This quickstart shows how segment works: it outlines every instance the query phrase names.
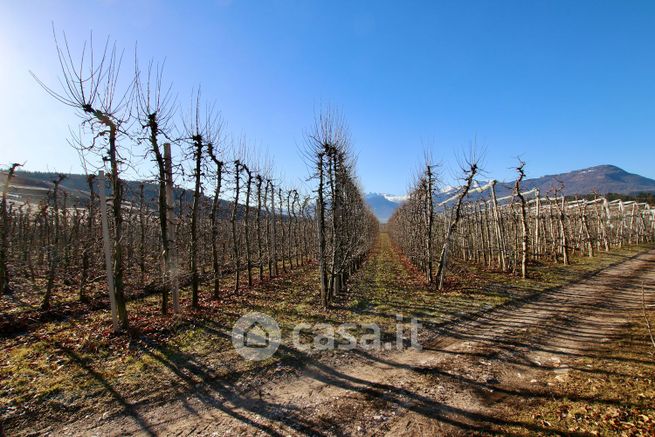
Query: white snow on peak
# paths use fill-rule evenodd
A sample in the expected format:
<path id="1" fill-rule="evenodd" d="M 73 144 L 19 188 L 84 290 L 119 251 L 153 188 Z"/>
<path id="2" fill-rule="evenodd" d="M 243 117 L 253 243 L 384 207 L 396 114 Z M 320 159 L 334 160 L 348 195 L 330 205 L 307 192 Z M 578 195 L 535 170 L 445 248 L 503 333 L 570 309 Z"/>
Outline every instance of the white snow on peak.
<path id="1" fill-rule="evenodd" d="M 407 195 L 399 195 L 383 194 L 384 198 L 391 202 L 398 203 L 403 202 L 407 200 L 409 196 Z"/>
<path id="2" fill-rule="evenodd" d="M 397 195 L 385 193 L 378 193 L 370 192 L 365 194 L 365 197 L 375 196 L 379 196 L 382 197 L 388 201 L 395 203 L 401 203 L 405 201 L 409 198 L 409 195 Z"/>

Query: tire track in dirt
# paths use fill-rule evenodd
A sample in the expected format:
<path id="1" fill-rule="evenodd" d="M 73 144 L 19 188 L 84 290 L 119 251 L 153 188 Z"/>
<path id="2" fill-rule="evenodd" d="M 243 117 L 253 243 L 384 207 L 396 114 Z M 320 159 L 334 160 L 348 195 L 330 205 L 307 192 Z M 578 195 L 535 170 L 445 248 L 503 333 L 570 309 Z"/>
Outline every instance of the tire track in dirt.
<path id="1" fill-rule="evenodd" d="M 282 374 L 254 390 L 242 392 L 236 387 L 209 390 L 200 387 L 195 395 L 146 410 L 142 415 L 149 428 L 140 428 L 128 417 L 119 417 L 100 423 L 75 424 L 66 430 L 72 434 L 109 434 L 134 433 L 174 435 L 304 435 L 364 435 L 467 434 L 473 431 L 485 431 L 500 425 L 517 425 L 530 432 L 549 432 L 538 424 L 507 420 L 496 414 L 499 404 L 548 395 L 548 385 L 566 377 L 571 359 L 602 354 L 607 359 L 607 346 L 632 313 L 640 308 L 641 283 L 652 301 L 655 294 L 655 251 L 650 251 L 602 271 L 580 282 L 538 294 L 455 323 L 427 326 L 422 338 L 424 349 L 387 352 L 351 351 L 326 358 L 306 356 L 307 365 L 296 374 Z M 379 287 L 402 287 L 412 276 L 389 247 L 378 249 L 365 268 L 364 278 Z M 598 403 L 612 400 L 594 399 Z"/>

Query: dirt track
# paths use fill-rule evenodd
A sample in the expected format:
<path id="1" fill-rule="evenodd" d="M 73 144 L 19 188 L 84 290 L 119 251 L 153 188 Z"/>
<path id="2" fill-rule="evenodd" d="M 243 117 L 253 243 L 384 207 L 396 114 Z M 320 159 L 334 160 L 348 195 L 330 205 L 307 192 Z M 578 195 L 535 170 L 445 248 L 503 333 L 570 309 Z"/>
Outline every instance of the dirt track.
<path id="1" fill-rule="evenodd" d="M 529 432 L 548 431 L 536 423 L 516 422 L 499 413 L 502 406 L 517 407 L 526 399 L 548 396 L 548 388 L 564 380 L 575 358 L 600 354 L 607 358 L 607 346 L 614 340 L 618 330 L 640 306 L 642 282 L 649 300 L 655 299 L 655 250 L 607 269 L 578 283 L 511 302 L 490 311 L 449 324 L 425 326 L 421 334 L 422 351 L 410 350 L 373 353 L 357 351 L 332 356 L 328 359 L 313 359 L 297 373 L 282 372 L 255 390 L 214 382 L 199 386 L 193 395 L 155 405 L 130 406 L 128 414 L 106 419 L 91 418 L 54 431 L 74 434 L 116 434 L 131 433 L 175 435 L 294 434 L 330 435 L 338 434 L 413 435 L 456 434 L 490 430 L 499 425 L 517 425 Z M 403 269 L 402 264 L 392 259 L 380 260 L 372 259 L 366 269 L 380 269 L 380 262 L 393 263 L 382 268 Z M 401 282 L 381 284 L 386 287 L 403 287 Z"/>

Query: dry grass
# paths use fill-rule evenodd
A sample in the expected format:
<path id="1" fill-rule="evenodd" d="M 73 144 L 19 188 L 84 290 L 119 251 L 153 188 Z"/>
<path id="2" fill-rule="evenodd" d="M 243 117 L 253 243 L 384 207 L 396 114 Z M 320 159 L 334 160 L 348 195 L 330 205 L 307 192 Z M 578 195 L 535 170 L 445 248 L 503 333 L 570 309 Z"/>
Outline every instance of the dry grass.
<path id="1" fill-rule="evenodd" d="M 75 307 L 61 320 L 45 320 L 32 324 L 26 333 L 0 338 L 0 402 L 5 429 L 12 431 L 38 429 L 48 423 L 74 419 L 90 415 L 112 415 L 121 413 L 137 404 L 162 402 L 175 396 L 184 396 L 206 380 L 230 381 L 245 387 L 255 385 L 272 373 L 290 371 L 303 364 L 297 353 L 281 350 L 269 359 L 259 362 L 249 362 L 240 358 L 231 346 L 230 329 L 236 319 L 248 311 L 261 311 L 273 316 L 287 335 L 297 322 L 358 323 L 378 323 L 387 334 L 395 331 L 395 314 L 417 316 L 422 322 L 440 323 L 462 315 L 491 308 L 509 300 L 570 282 L 637 253 L 644 248 L 632 248 L 593 258 L 576 258 L 574 264 L 568 267 L 547 264 L 534 266 L 529 280 L 522 280 L 507 274 L 459 267 L 457 275 L 450 275 L 450 289 L 442 294 L 427 288 L 417 273 L 402 263 L 384 234 L 366 266 L 352 279 L 350 290 L 338 299 L 333 309 L 324 312 L 318 305 L 318 275 L 315 266 L 310 265 L 236 295 L 226 295 L 220 302 L 209 299 L 210 289 L 201 290 L 202 309 L 193 311 L 188 308 L 178 317 L 162 317 L 158 309 L 159 296 L 151 296 L 130 303 L 128 308 L 135 331 L 129 336 L 111 336 L 109 315 L 106 309 L 81 306 Z M 73 305 L 69 300 L 61 299 L 58 305 Z M 10 305 L 4 297 L 3 309 Z M 188 290 L 184 290 L 184 299 L 188 298 Z"/>
<path id="2" fill-rule="evenodd" d="M 655 434 L 655 359 L 654 350 L 647 340 L 648 334 L 642 320 L 635 314 L 635 322 L 623 330 L 620 340 L 608 344 L 606 358 L 588 357 L 580 358 L 572 362 L 566 378 L 551 381 L 549 385 L 550 399 L 539 398 L 531 399 L 520 405 L 509 405 L 501 418 L 519 422 L 532 422 L 556 434 L 650 436 Z M 504 433 L 527 435 L 533 433 L 523 428 L 507 427 L 498 430 Z"/>

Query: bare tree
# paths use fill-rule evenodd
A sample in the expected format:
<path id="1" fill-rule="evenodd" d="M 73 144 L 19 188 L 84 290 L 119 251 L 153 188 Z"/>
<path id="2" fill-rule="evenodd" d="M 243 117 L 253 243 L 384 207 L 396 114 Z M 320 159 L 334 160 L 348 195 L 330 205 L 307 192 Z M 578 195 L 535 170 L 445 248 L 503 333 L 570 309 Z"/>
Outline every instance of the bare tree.
<path id="1" fill-rule="evenodd" d="M 235 293 L 239 293 L 240 283 L 240 256 L 239 243 L 240 237 L 237 228 L 237 213 L 240 190 L 240 184 L 242 164 L 239 159 L 234 159 L 234 169 L 235 185 L 234 198 L 232 206 L 231 218 L 230 218 L 232 234 L 233 257 L 235 276 Z"/>
<path id="2" fill-rule="evenodd" d="M 8 213 L 8 205 L 7 196 L 11 182 L 17 168 L 21 166 L 19 163 L 13 163 L 6 172 L 6 179 L 3 188 L 2 195 L 2 199 L 0 207 L 2 216 L 2 222 L 0 225 L 0 286 L 2 293 L 8 295 L 12 293 L 12 290 L 10 286 L 9 274 L 7 260 L 9 249 L 9 238 L 10 217 Z"/>
<path id="3" fill-rule="evenodd" d="M 122 93 L 118 91 L 120 85 L 120 72 L 122 55 L 118 54 L 115 44 L 110 46 L 108 39 L 99 58 L 95 55 L 92 36 L 89 44 L 87 57 L 87 45 L 85 41 L 79 62 L 74 61 L 65 34 L 63 44 L 59 43 L 55 35 L 55 44 L 60 66 L 62 91 L 58 92 L 49 87 L 33 74 L 33 76 L 46 91 L 58 101 L 79 111 L 83 119 L 83 125 L 89 126 L 93 135 L 93 140 L 89 150 L 100 152 L 103 160 L 109 163 L 112 187 L 113 249 L 113 273 L 115 284 L 115 295 L 121 330 L 128 329 L 128 322 L 123 274 L 124 270 L 122 241 L 123 237 L 123 220 L 122 207 L 123 189 L 120 177 L 122 161 L 119 148 L 118 138 L 129 119 L 129 114 L 125 111 L 132 95 L 132 81 L 126 84 Z"/>
<path id="4" fill-rule="evenodd" d="M 523 161 L 519 160 L 519 164 L 516 169 L 518 176 L 515 183 L 514 189 L 514 193 L 520 200 L 521 213 L 520 217 L 521 217 L 522 236 L 521 240 L 522 242 L 521 259 L 521 275 L 524 280 L 527 276 L 527 265 L 528 247 L 529 237 L 526 210 L 526 201 L 521 191 L 521 183 L 525 176 L 524 168 L 525 164 Z"/>
<path id="5" fill-rule="evenodd" d="M 271 205 L 271 222 L 272 226 L 271 239 L 271 248 L 272 254 L 270 258 L 269 267 L 269 274 L 272 274 L 272 276 L 277 276 L 278 272 L 277 249 L 277 228 L 276 224 L 275 193 L 275 186 L 272 180 L 268 178 L 268 186 L 270 187 Z"/>
<path id="6" fill-rule="evenodd" d="M 425 210 L 426 232 L 425 239 L 427 264 L 426 265 L 426 278 L 430 284 L 433 282 L 433 234 L 434 212 L 434 180 L 433 167 L 429 160 L 426 160 L 425 183 Z"/>
<path id="7" fill-rule="evenodd" d="M 52 210 L 53 216 L 53 233 L 52 231 L 53 238 L 48 247 L 48 269 L 46 291 L 42 300 L 41 306 L 41 310 L 46 311 L 50 309 L 50 303 L 59 260 L 59 247 L 61 230 L 60 229 L 60 219 L 58 197 L 60 184 L 65 179 L 65 175 L 60 174 L 53 182 L 52 201 L 53 206 Z"/>
<path id="8" fill-rule="evenodd" d="M 349 139 L 344 120 L 337 112 L 327 110 L 316 117 L 314 126 L 307 138 L 306 156 L 314 177 L 318 179 L 316 210 L 317 219 L 318 249 L 322 306 L 327 307 L 338 292 L 347 288 L 347 278 L 360 264 L 363 258 L 370 249 L 378 230 L 378 222 L 367 207 L 355 178 L 349 146 Z"/>
<path id="9" fill-rule="evenodd" d="M 327 274 L 326 261 L 325 212 L 324 187 L 324 157 L 325 155 L 323 151 L 317 153 L 318 180 L 317 197 L 318 238 L 319 242 L 318 251 L 320 278 L 321 300 L 323 307 L 326 309 L 329 303 Z"/>
<path id="10" fill-rule="evenodd" d="M 220 283 L 222 275 L 222 267 L 221 256 L 219 253 L 219 219 L 220 197 L 224 171 L 224 161 L 218 159 L 215 149 L 215 144 L 209 142 L 207 150 L 209 156 L 215 166 L 215 187 L 212 201 L 211 218 L 211 229 L 212 263 L 214 275 L 214 285 L 213 297 L 218 300 L 220 293 Z"/>
<path id="11" fill-rule="evenodd" d="M 246 262 L 248 286 L 252 287 L 253 283 L 252 270 L 252 259 L 250 239 L 250 203 L 253 174 L 247 165 L 243 164 L 242 169 L 246 175 L 246 195 L 244 209 L 245 207 L 244 217 L 244 221 L 245 233 L 244 231 L 245 242 Z"/>
<path id="12" fill-rule="evenodd" d="M 558 219 L 560 239 L 560 246 L 564 265 L 569 265 L 569 244 L 566 226 L 566 207 L 565 196 L 561 194 L 561 205 L 558 199 L 558 194 L 563 193 L 564 187 L 563 182 L 559 182 L 559 187 L 554 187 L 552 190 L 555 196 L 553 203 L 557 209 L 558 213 Z"/>
<path id="13" fill-rule="evenodd" d="M 193 164 L 192 168 L 193 186 L 193 201 L 191 211 L 191 221 L 190 225 L 191 239 L 190 253 L 191 275 L 192 307 L 196 309 L 199 305 L 199 287 L 200 283 L 198 258 L 200 251 L 199 239 L 200 213 L 202 198 L 202 190 L 206 153 L 209 144 L 217 143 L 217 136 L 220 131 L 221 124 L 214 112 L 213 107 L 208 105 L 205 109 L 201 110 L 200 93 L 199 89 L 195 96 L 195 101 L 192 107 L 190 119 L 185 125 L 185 132 L 189 146 L 189 154 L 192 158 Z"/>
<path id="14" fill-rule="evenodd" d="M 151 60 L 145 73 L 140 70 L 138 60 L 135 60 L 135 112 L 145 137 L 141 140 L 147 144 L 147 155 L 151 153 L 156 164 L 156 178 L 159 186 L 158 197 L 158 210 L 160 230 L 160 237 L 163 250 L 164 266 L 164 284 L 162 288 L 161 312 L 166 315 L 168 308 L 168 302 L 171 285 L 171 276 L 174 269 L 171 253 L 169 234 L 168 202 L 166 193 L 167 184 L 165 154 L 160 140 L 170 140 L 170 124 L 174 114 L 174 102 L 171 96 L 170 87 L 164 89 L 163 78 L 163 66 L 155 66 Z"/>
<path id="15" fill-rule="evenodd" d="M 262 226 L 261 228 L 262 202 L 262 187 L 264 179 L 260 174 L 256 174 L 256 195 L 257 199 L 256 218 L 256 229 L 258 260 L 258 277 L 260 282 L 263 281 L 264 272 L 263 255 Z M 265 193 L 263 202 L 266 203 Z"/>
<path id="16" fill-rule="evenodd" d="M 94 244 L 95 210 L 95 196 L 96 198 L 94 187 L 95 179 L 95 175 L 87 175 L 87 182 L 89 189 L 89 201 L 87 215 L 87 230 L 86 243 L 82 253 L 82 267 L 79 290 L 79 300 L 84 303 L 87 299 L 85 292 L 85 287 L 87 283 L 89 275 L 91 256 Z"/>
<path id="17" fill-rule="evenodd" d="M 478 164 L 476 158 L 471 158 L 466 164 L 466 175 L 464 184 L 459 193 L 456 206 L 454 207 L 449 226 L 448 225 L 445 239 L 438 262 L 438 268 L 436 276 L 438 280 L 438 288 L 439 290 L 443 289 L 443 284 L 447 261 L 448 253 L 452 235 L 461 217 L 461 211 L 463 202 L 467 195 L 472 185 L 475 176 L 478 171 Z"/>

